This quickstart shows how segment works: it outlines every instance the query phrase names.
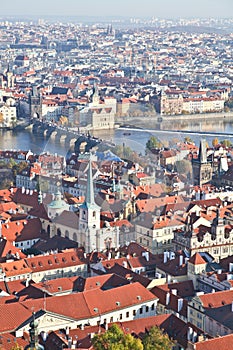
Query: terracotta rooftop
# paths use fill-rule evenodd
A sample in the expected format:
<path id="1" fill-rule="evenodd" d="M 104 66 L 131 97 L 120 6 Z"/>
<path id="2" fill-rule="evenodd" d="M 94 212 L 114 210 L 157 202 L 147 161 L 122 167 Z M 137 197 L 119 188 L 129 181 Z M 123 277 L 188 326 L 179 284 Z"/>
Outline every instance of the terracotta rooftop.
<path id="1" fill-rule="evenodd" d="M 191 264 L 196 265 L 206 264 L 206 262 L 199 253 L 195 253 L 191 258 L 190 256 L 189 263 L 193 263 Z"/>

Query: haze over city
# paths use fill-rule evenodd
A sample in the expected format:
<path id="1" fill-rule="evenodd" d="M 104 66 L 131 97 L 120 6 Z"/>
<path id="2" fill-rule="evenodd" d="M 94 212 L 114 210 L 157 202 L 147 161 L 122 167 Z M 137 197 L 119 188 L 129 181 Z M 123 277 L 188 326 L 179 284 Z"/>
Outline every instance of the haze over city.
<path id="1" fill-rule="evenodd" d="M 14 15 L 21 16 L 35 15 L 42 16 L 48 15 L 51 16 L 104 16 L 152 16 L 168 18 L 181 17 L 230 17 L 233 9 L 233 4 L 232 0 L 224 0 L 220 1 L 216 0 L 198 0 L 194 1 L 178 0 L 177 1 L 171 0 L 160 1 L 146 0 L 142 2 L 138 0 L 133 1 L 131 0 L 126 1 L 120 0 L 116 2 L 105 0 L 101 0 L 97 2 L 92 0 L 84 2 L 73 0 L 69 0 L 65 2 L 52 0 L 48 1 L 44 0 L 34 2 L 27 0 L 20 1 L 12 0 L 13 1 L 1 3 L 1 15 L 14 16 Z"/>
<path id="2" fill-rule="evenodd" d="M 0 350 L 48 350 L 75 349 L 98 350 L 106 349 L 125 350 L 226 350 L 233 349 L 233 15 L 233 0 L 118 0 L 114 1 L 48 0 L 12 0 L 1 3 L 0 24 Z"/>

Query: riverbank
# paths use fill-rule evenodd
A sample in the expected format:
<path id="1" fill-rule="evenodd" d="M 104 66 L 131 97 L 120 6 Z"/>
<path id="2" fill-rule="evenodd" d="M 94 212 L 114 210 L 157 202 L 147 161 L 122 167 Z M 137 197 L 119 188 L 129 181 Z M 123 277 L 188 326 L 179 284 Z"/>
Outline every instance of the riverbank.
<path id="1" fill-rule="evenodd" d="M 159 114 L 147 117 L 127 117 L 117 118 L 116 123 L 117 125 L 124 126 L 128 125 L 132 127 L 138 127 L 142 128 L 160 130 L 179 129 L 183 130 L 187 129 L 188 124 L 206 123 L 206 125 L 212 125 L 210 126 L 216 125 L 216 131 L 219 131 L 219 127 L 221 130 L 221 124 L 226 122 L 233 123 L 233 111 L 228 113 L 215 113 L 195 114 L 185 115 L 163 116 L 159 115 Z"/>

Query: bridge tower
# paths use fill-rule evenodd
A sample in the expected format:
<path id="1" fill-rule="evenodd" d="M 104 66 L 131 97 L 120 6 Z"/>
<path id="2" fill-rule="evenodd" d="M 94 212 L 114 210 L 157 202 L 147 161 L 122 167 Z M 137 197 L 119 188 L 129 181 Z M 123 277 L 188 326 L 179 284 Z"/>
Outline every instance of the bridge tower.
<path id="1" fill-rule="evenodd" d="M 200 143 L 198 159 L 193 159 L 192 163 L 193 173 L 193 179 L 194 185 L 197 185 L 201 186 L 206 183 L 207 183 L 212 180 L 212 167 L 211 163 L 207 160 L 207 153 L 206 140 L 202 139 Z"/>
<path id="2" fill-rule="evenodd" d="M 40 94 L 36 86 L 33 86 L 32 91 L 29 97 L 30 115 L 31 118 L 35 118 L 40 119 L 42 116 L 42 99 Z"/>

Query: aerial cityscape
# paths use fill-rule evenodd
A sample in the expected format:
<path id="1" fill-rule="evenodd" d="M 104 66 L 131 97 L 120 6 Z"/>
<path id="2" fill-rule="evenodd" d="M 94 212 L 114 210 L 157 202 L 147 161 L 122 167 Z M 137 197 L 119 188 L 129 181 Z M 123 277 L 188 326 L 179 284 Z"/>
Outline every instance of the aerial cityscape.
<path id="1" fill-rule="evenodd" d="M 226 350 L 233 349 L 233 22 L 231 1 L 202 1 L 166 0 L 161 4 L 149 0 L 112 3 L 104 0 L 79 4 L 74 0 L 63 3 L 52 0 L 35 3 L 13 1 L 2 4 L 0 16 L 0 350 L 42 349 L 47 350 L 74 349 L 105 350 Z"/>

